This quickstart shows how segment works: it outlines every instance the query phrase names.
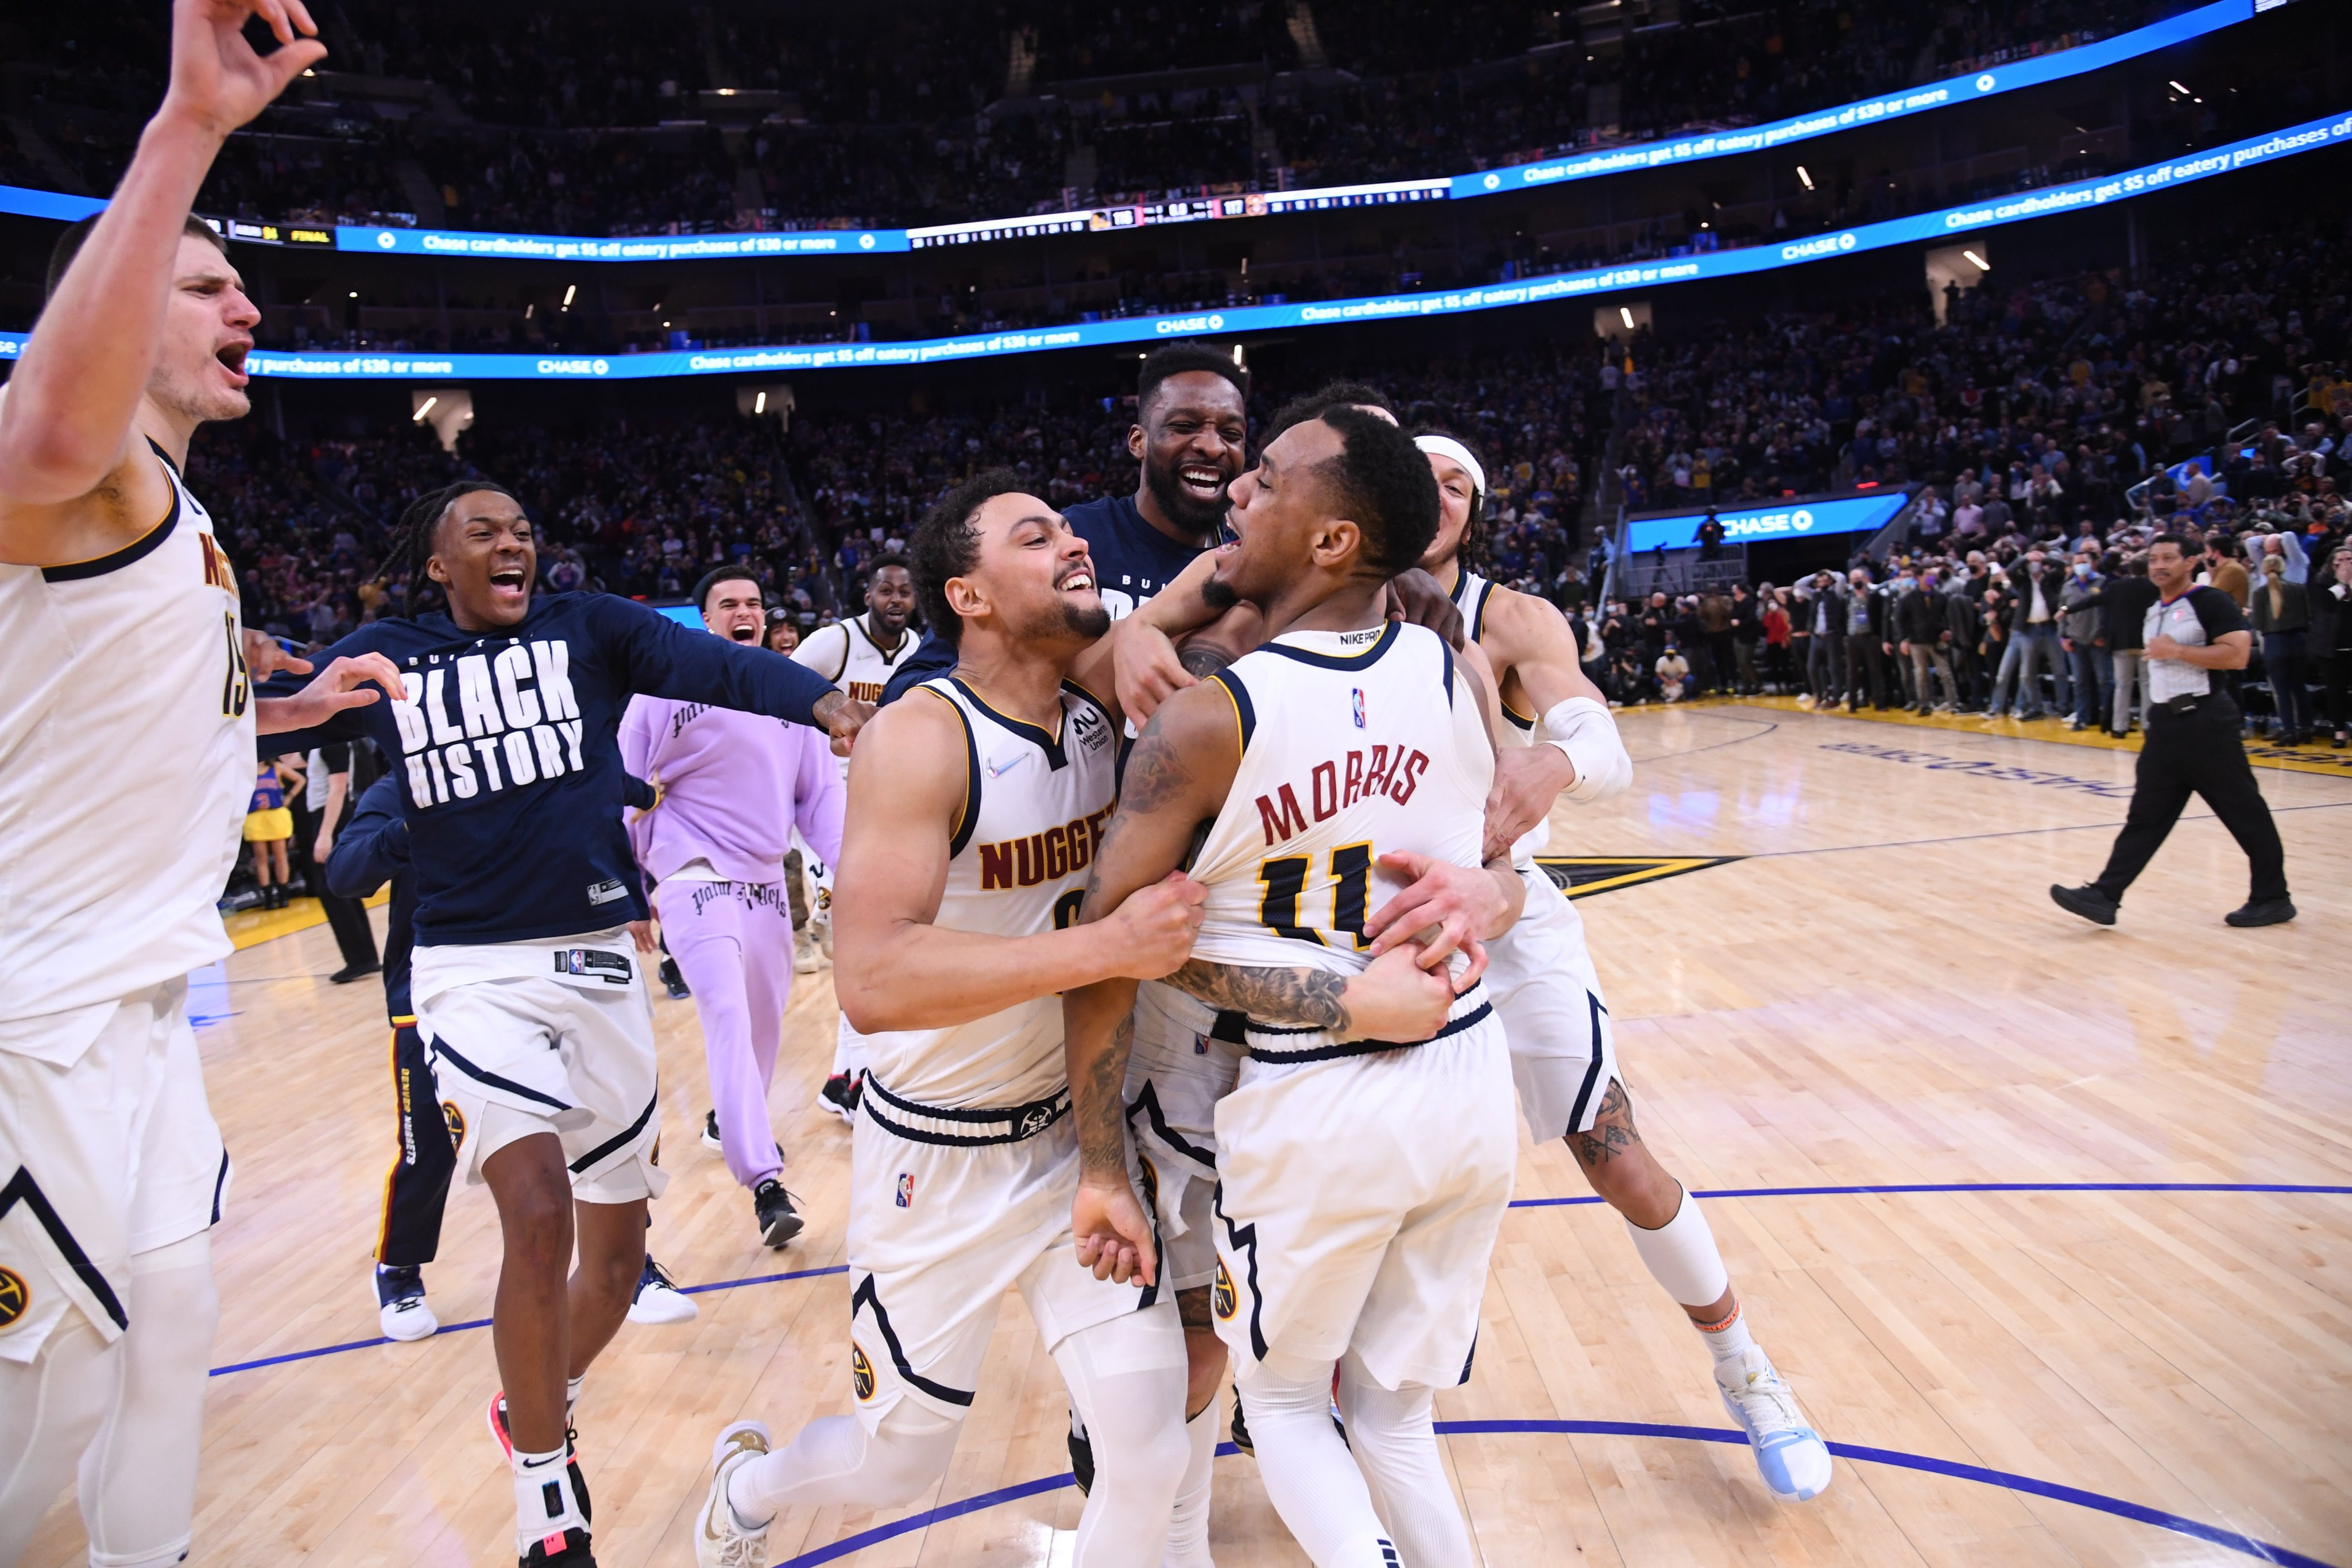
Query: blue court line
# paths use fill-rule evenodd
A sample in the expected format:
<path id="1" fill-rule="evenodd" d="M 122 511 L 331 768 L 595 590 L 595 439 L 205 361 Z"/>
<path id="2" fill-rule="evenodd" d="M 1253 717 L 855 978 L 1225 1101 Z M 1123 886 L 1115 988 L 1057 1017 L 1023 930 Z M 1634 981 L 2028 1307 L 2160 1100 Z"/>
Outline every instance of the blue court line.
<path id="1" fill-rule="evenodd" d="M 2272 1184 L 2113 1182 L 2109 1183 L 1964 1183 L 1801 1186 L 1690 1190 L 1692 1197 L 1705 1199 L 1786 1197 L 2026 1192 L 2204 1192 L 2332 1196 L 2352 1196 L 2352 1186 Z M 362 1340 L 308 1349 L 215 1367 L 209 1375 L 215 1377 L 396 1343 L 383 1335 Z M 681 1293 L 691 1295 L 847 1273 L 847 1265 L 830 1266 L 679 1287 Z M 1600 1205 L 1601 1197 L 1591 1196 L 1512 1199 L 1512 1209 Z M 433 1337 L 491 1326 L 489 1318 L 441 1324 Z"/>
<path id="2" fill-rule="evenodd" d="M 2322 1560 L 2278 1545 L 2129 1500 L 2002 1470 L 1874 1447 L 1831 1441 L 1826 1447 L 1839 1458 L 1906 1469 L 2039 1496 L 2185 1535 L 2284 1568 L 2335 1568 Z M 784 1561 L 775 1568 L 817 1568 L 879 1543 L 956 1518 L 1075 1484 L 1074 1475 L 1066 1472 L 971 1497 L 868 1530 Z M 1737 1430 L 1624 1421 L 1538 1419 L 1488 1419 L 1434 1423 L 1440 1436 L 1545 1434 L 1633 1437 L 1747 1446 L 1747 1435 Z M 1215 1448 L 1219 1458 L 1240 1451 L 1226 1441 Z"/>

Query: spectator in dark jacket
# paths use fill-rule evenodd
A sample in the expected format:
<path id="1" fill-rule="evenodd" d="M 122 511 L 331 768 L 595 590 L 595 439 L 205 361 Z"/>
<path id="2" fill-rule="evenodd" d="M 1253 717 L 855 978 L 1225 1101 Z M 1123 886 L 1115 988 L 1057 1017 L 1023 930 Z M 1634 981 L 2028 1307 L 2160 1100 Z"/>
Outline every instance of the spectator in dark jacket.
<path id="1" fill-rule="evenodd" d="M 2104 717 L 2113 700 L 2113 674 L 2106 627 L 2106 612 L 2098 600 L 2106 581 L 2098 572 L 2095 559 L 2090 550 L 2076 554 L 2061 593 L 2061 642 L 2069 662 L 2076 704 L 2068 728 L 2077 730 L 2104 725 Z"/>
<path id="2" fill-rule="evenodd" d="M 2249 620 L 2260 641 L 2274 712 L 2273 738 L 2279 745 L 2299 745 L 2311 738 L 2315 724 L 2308 690 L 2308 601 L 2305 585 L 2292 581 L 2287 575 L 2287 561 L 2284 556 L 2271 555 L 2257 558 L 2266 575 L 2255 580 L 2250 590 Z"/>
<path id="3" fill-rule="evenodd" d="M 1949 657 L 1953 638 L 1947 596 L 1931 569 L 1895 606 L 1895 619 L 1902 653 L 1912 663 L 1916 697 L 1911 711 L 1927 712 L 1931 702 L 1930 672 L 1942 682 L 1944 699 L 1937 711 L 1955 711 L 1959 700 Z"/>
<path id="4" fill-rule="evenodd" d="M 2160 593 L 2147 576 L 2144 552 L 2126 555 L 2098 593 L 2083 602 L 2095 602 L 2105 610 L 2113 678 L 2113 697 L 2109 733 L 2118 739 L 2128 736 L 2137 702 L 2145 697 L 2144 627 L 2147 612 L 2157 603 Z"/>

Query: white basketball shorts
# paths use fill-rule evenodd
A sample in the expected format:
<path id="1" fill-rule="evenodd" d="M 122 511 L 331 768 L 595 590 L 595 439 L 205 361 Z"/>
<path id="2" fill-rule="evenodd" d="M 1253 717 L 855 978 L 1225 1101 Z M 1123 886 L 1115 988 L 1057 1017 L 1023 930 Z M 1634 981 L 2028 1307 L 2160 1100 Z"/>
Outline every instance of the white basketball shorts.
<path id="1" fill-rule="evenodd" d="M 1214 1226 L 1221 1265 L 1212 1300 L 1217 1331 L 1234 1355 L 1295 1382 L 1322 1375 L 1351 1348 L 1382 1386 L 1450 1386 L 1467 1379 L 1490 1256 L 1511 1191 L 1516 1155 L 1507 1049 L 1500 1028 L 1483 1006 L 1461 1016 L 1477 1020 L 1423 1044 L 1321 1061 L 1276 1062 L 1252 1056 L 1216 1111 L 1219 1169 Z"/>
<path id="2" fill-rule="evenodd" d="M 1186 993 L 1159 981 L 1139 986 L 1133 1041 L 1124 1092 L 1139 1187 L 1155 1210 L 1161 1235 L 1163 1260 L 1171 1291 L 1211 1286 L 1218 1266 L 1210 1200 L 1217 1174 L 1214 1121 L 1217 1103 L 1236 1082 L 1242 1054 L 1237 1014 L 1219 1038 L 1219 1013 Z"/>
<path id="3" fill-rule="evenodd" d="M 91 1037 L 83 1009 L 68 1017 L 65 1024 L 89 1042 L 66 1061 L 47 1061 L 23 1051 L 0 1051 L 0 1359 L 29 1364 L 68 1308 L 79 1309 L 110 1343 L 126 1328 L 131 1258 L 199 1233 L 218 1221 L 230 1167 L 205 1092 L 196 1044 L 185 1010 L 187 982 L 182 977 L 121 998 Z"/>
<path id="4" fill-rule="evenodd" d="M 1528 891 L 1522 917 L 1503 936 L 1486 944 L 1490 962 L 1484 979 L 1507 1039 L 1513 1078 L 1526 1122 L 1539 1145 L 1591 1128 L 1611 1080 L 1622 1081 L 1611 1022 L 1578 911 L 1539 867 L 1525 865 L 1517 868 Z"/>
<path id="5" fill-rule="evenodd" d="M 436 1087 L 457 1143 L 457 1165 L 469 1183 L 480 1184 L 482 1162 L 512 1141 L 541 1132 L 558 1135 L 578 1201 L 615 1204 L 660 1196 L 667 1177 L 657 1167 L 658 1121 L 656 1060 L 649 1002 L 627 929 L 619 928 L 568 937 L 494 946 L 421 946 L 415 953 L 413 988 L 419 1031 L 431 1055 Z"/>
<path id="6" fill-rule="evenodd" d="M 1168 1299 L 1164 1291 L 1098 1281 L 1077 1262 L 1069 1224 L 1080 1171 L 1078 1147 L 1064 1092 L 1035 1105 L 998 1109 L 932 1109 L 903 1100 L 869 1075 L 854 1130 L 847 1249 L 851 1283 L 852 1383 L 856 1414 L 870 1431 L 900 1399 L 911 1398 L 939 1414 L 960 1421 L 972 1402 L 1003 1292 L 1019 1288 L 1049 1354 L 1068 1335 Z"/>

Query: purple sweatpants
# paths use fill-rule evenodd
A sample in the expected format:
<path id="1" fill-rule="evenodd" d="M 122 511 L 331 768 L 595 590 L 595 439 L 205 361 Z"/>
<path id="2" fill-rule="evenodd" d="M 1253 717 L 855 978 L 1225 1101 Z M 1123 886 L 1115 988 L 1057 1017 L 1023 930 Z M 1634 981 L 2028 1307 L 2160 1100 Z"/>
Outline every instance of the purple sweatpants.
<path id="1" fill-rule="evenodd" d="M 779 883 L 664 881 L 654 895 L 666 941 L 691 991 L 704 1036 L 710 1092 L 730 1171 L 746 1189 L 779 1174 L 782 1166 L 766 1105 L 793 976 L 793 930 L 784 884 Z"/>

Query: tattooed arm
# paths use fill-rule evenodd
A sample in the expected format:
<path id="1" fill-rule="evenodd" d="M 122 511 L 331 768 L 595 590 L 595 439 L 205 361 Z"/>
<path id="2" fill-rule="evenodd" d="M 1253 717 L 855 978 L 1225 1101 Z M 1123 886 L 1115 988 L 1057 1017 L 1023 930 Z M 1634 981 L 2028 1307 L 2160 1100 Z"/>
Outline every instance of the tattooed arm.
<path id="1" fill-rule="evenodd" d="M 1133 897 L 1176 878 L 1199 823 L 1214 816 L 1232 783 L 1241 756 L 1231 704 L 1222 686 L 1203 685 L 1179 692 L 1158 708 L 1138 741 L 1125 769 L 1120 802 L 1095 848 L 1086 895 L 1075 929 L 1116 917 Z M 1128 1181 L 1123 1090 L 1132 1034 L 1135 982 L 1112 979 L 1064 991 L 1066 1061 L 1082 1159 L 1081 1184 L 1072 1219 L 1079 1261 L 1103 1279 L 1153 1278 L 1152 1229 Z"/>

